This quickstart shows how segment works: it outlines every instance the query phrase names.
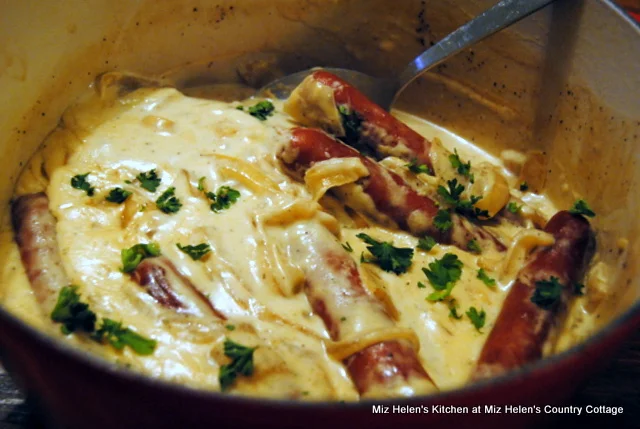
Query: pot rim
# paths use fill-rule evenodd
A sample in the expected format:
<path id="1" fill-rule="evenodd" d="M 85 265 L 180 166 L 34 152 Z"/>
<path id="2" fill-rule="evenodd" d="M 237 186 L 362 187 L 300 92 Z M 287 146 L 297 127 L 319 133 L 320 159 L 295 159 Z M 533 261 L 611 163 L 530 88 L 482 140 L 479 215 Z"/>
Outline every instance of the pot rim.
<path id="1" fill-rule="evenodd" d="M 59 353 L 66 358 L 74 360 L 93 369 L 118 378 L 123 382 L 140 383 L 150 388 L 165 390 L 169 394 L 173 394 L 220 402 L 232 402 L 237 405 L 276 407 L 300 410 L 317 410 L 331 408 L 338 408 L 351 410 L 368 409 L 373 405 L 422 403 L 427 402 L 444 402 L 483 391 L 505 386 L 527 378 L 532 378 L 555 366 L 559 366 L 587 350 L 596 348 L 626 328 L 640 327 L 640 298 L 623 313 L 586 340 L 566 350 L 504 374 L 469 384 L 462 387 L 428 395 L 379 399 L 368 399 L 351 402 L 327 401 L 301 401 L 286 399 L 229 395 L 216 391 L 210 391 L 152 377 L 117 366 L 95 355 L 80 350 L 30 325 L 11 313 L 0 304 L 0 321 L 33 337 L 37 341 Z M 640 39 L 640 22 L 636 21 L 620 6 L 612 0 L 603 0 L 603 3 L 634 28 Z"/>

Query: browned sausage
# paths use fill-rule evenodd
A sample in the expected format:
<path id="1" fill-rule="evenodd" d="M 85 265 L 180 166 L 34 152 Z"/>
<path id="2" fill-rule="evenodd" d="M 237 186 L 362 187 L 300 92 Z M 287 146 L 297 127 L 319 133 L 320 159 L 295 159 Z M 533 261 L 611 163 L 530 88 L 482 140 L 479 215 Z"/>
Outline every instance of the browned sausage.
<path id="1" fill-rule="evenodd" d="M 433 171 L 431 160 L 429 156 L 431 145 L 429 141 L 370 100 L 353 86 L 336 76 L 326 71 L 316 71 L 311 76 L 314 80 L 333 89 L 334 99 L 337 106 L 343 106 L 358 117 L 361 122 L 356 134 L 352 136 L 348 133 L 343 137 L 347 143 L 356 147 L 367 147 L 374 151 L 376 158 L 381 159 L 392 154 L 408 160 L 415 159 L 421 164 L 425 164 Z"/>
<path id="2" fill-rule="evenodd" d="M 451 214 L 452 227 L 445 233 L 434 227 L 434 219 L 439 210 L 435 201 L 414 191 L 400 176 L 388 170 L 369 158 L 362 156 L 354 149 L 338 141 L 320 130 L 307 128 L 293 128 L 291 139 L 279 155 L 282 162 L 295 176 L 300 177 L 315 163 L 333 158 L 357 157 L 367 169 L 370 174 L 356 182 L 361 186 L 364 197 L 372 200 L 375 209 L 363 213 L 376 219 L 381 214 L 393 220 L 400 228 L 417 236 L 430 235 L 439 243 L 452 244 L 465 250 L 470 240 L 475 239 L 483 251 L 490 248 L 504 252 L 505 246 L 484 229 L 468 221 L 455 213 Z M 338 191 L 344 203 L 357 211 L 365 211 L 367 205 L 361 203 L 363 196 L 355 192 L 342 192 Z"/>
<path id="3" fill-rule="evenodd" d="M 356 384 L 361 394 L 380 386 L 393 385 L 398 386 L 396 380 L 406 381 L 416 378 L 432 381 L 425 372 L 421 365 L 415 352 L 403 341 L 385 341 L 368 347 L 346 359 L 345 363 L 350 375 Z M 417 391 L 415 394 L 428 393 L 424 391 Z M 433 391 L 437 390 L 434 384 Z"/>
<path id="4" fill-rule="evenodd" d="M 22 262 L 37 300 L 47 315 L 54 309 L 59 290 L 70 283 L 62 265 L 56 238 L 56 220 L 49 210 L 49 199 L 44 193 L 38 193 L 21 196 L 12 204 L 12 222 L 15 234 L 15 239 L 19 248 Z"/>
<path id="5" fill-rule="evenodd" d="M 592 253 L 594 242 L 593 235 L 588 221 L 581 216 L 571 214 L 567 211 L 562 211 L 554 215 L 545 227 L 545 231 L 553 235 L 556 242 L 551 246 L 538 249 L 530 257 L 527 264 L 521 269 L 506 299 L 496 322 L 482 350 L 474 376 L 476 378 L 492 376 L 518 367 L 541 358 L 543 347 L 558 312 L 571 296 L 573 287 L 582 274 Z M 536 282 L 549 281 L 554 276 L 563 286 L 559 301 L 545 309 L 531 301 L 536 289 Z"/>
<path id="6" fill-rule="evenodd" d="M 132 279 L 141 286 L 162 306 L 184 313 L 196 315 L 213 315 L 218 319 L 226 320 L 225 316 L 195 287 L 191 281 L 180 273 L 169 259 L 163 256 L 144 259 L 131 274 Z"/>
<path id="7" fill-rule="evenodd" d="M 342 340 L 362 332 L 393 327 L 395 323 L 386 312 L 382 304 L 365 290 L 355 262 L 325 229 L 310 230 L 299 231 L 297 241 L 293 243 L 295 254 L 304 259 L 303 264 L 306 279 L 305 292 L 314 311 L 324 322 L 333 340 Z M 355 385 L 362 396 L 374 391 L 383 391 L 385 386 L 402 387 L 413 390 L 416 394 L 438 390 L 422 367 L 416 352 L 405 340 L 390 340 L 373 344 L 346 358 L 344 362 Z M 358 317 L 362 315 L 367 315 L 365 327 L 362 320 Z"/>

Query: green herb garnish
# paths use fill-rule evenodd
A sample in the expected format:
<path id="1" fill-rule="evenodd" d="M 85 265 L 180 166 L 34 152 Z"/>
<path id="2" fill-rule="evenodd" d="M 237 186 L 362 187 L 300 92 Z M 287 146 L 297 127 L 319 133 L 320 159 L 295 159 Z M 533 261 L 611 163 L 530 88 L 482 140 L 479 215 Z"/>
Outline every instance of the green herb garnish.
<path id="1" fill-rule="evenodd" d="M 354 143 L 358 141 L 360 136 L 360 130 L 362 122 L 362 118 L 360 116 L 357 112 L 351 110 L 348 106 L 344 105 L 339 105 L 338 109 L 341 119 L 342 124 L 345 131 L 345 140 L 350 143 Z"/>
<path id="2" fill-rule="evenodd" d="M 102 343 L 107 342 L 117 350 L 122 350 L 125 346 L 129 346 L 134 352 L 140 355 L 149 355 L 153 353 L 157 344 L 155 340 L 146 338 L 126 327 L 122 327 L 122 322 L 117 322 L 111 319 L 104 318 L 100 327 L 91 337 L 96 341 Z"/>
<path id="3" fill-rule="evenodd" d="M 140 183 L 141 187 L 151 192 L 155 192 L 161 183 L 161 179 L 158 177 L 156 169 L 151 170 L 146 172 L 142 172 L 137 175 L 136 178 Z"/>
<path id="4" fill-rule="evenodd" d="M 73 285 L 61 287 L 56 304 L 51 314 L 51 318 L 54 322 L 63 323 L 61 330 L 63 334 L 67 335 L 77 330 L 79 330 L 91 333 L 95 330 L 96 317 L 95 313 L 89 309 L 89 305 L 80 301 L 80 296 L 77 291 L 78 287 Z"/>
<path id="5" fill-rule="evenodd" d="M 203 192 L 205 191 L 205 183 L 206 177 L 202 176 L 204 177 L 200 177 L 198 181 L 197 190 Z"/>
<path id="6" fill-rule="evenodd" d="M 87 173 L 85 174 L 77 175 L 72 177 L 71 181 L 71 185 L 73 188 L 85 191 L 88 196 L 93 196 L 95 192 L 95 188 L 91 186 L 87 180 L 87 176 L 92 173 Z"/>
<path id="7" fill-rule="evenodd" d="M 549 280 L 544 280 L 535 282 L 536 288 L 531 298 L 531 302 L 543 309 L 548 310 L 555 306 L 560 300 L 564 286 L 560 283 L 558 278 L 552 276 Z"/>
<path id="8" fill-rule="evenodd" d="M 215 193 L 211 192 L 206 192 L 206 196 L 212 201 L 211 207 L 210 205 L 211 210 L 217 213 L 224 209 L 227 209 L 238 200 L 241 195 L 240 192 L 228 186 L 222 186 Z"/>
<path id="9" fill-rule="evenodd" d="M 461 194 L 464 190 L 464 186 L 458 183 L 457 179 L 454 179 L 447 181 L 448 189 L 441 185 L 437 189 L 438 194 L 443 198 L 445 202 L 455 207 L 459 203 Z"/>
<path id="10" fill-rule="evenodd" d="M 120 204 L 127 200 L 132 193 L 132 192 L 123 189 L 119 187 L 111 189 L 109 193 L 105 198 L 106 201 L 118 204 Z"/>
<path id="11" fill-rule="evenodd" d="M 477 272 L 477 278 L 481 280 L 485 285 L 491 288 L 495 287 L 496 283 L 496 280 L 488 276 L 484 269 L 480 268 Z"/>
<path id="12" fill-rule="evenodd" d="M 473 240 L 468 241 L 467 245 L 467 249 L 471 252 L 474 253 L 481 253 L 482 250 L 476 239 L 471 239 Z"/>
<path id="13" fill-rule="evenodd" d="M 272 116 L 275 109 L 274 105 L 269 100 L 265 100 L 259 102 L 253 106 L 249 107 L 247 111 L 250 115 L 264 122 L 269 116 Z"/>
<path id="14" fill-rule="evenodd" d="M 353 249 L 349 242 L 344 243 L 346 244 L 341 244 L 342 246 L 347 252 L 352 253 L 353 251 Z"/>
<path id="15" fill-rule="evenodd" d="M 452 228 L 453 224 L 452 220 L 451 215 L 448 211 L 444 210 L 438 210 L 433 223 L 435 228 L 442 232 L 445 232 Z"/>
<path id="16" fill-rule="evenodd" d="M 190 256 L 194 261 L 199 260 L 211 251 L 210 245 L 206 243 L 202 243 L 197 245 L 190 245 L 182 246 L 179 242 L 176 246 L 183 252 Z"/>
<path id="17" fill-rule="evenodd" d="M 170 214 L 178 212 L 182 205 L 180 201 L 175 195 L 175 187 L 170 187 L 160 195 L 156 201 L 156 205 L 158 209 L 165 213 Z"/>
<path id="18" fill-rule="evenodd" d="M 409 170 L 410 171 L 415 174 L 419 174 L 422 173 L 431 175 L 433 174 L 430 168 L 425 164 L 419 164 L 417 159 L 415 158 L 405 165 Z"/>
<path id="19" fill-rule="evenodd" d="M 514 202 L 509 202 L 506 207 L 507 211 L 513 214 L 518 214 L 521 210 L 523 206 L 522 205 L 518 205 Z"/>
<path id="20" fill-rule="evenodd" d="M 428 235 L 418 240 L 417 248 L 421 250 L 430 251 L 437 243 L 434 238 Z"/>
<path id="21" fill-rule="evenodd" d="M 383 242 L 376 240 L 364 233 L 361 233 L 356 236 L 368 244 L 367 249 L 374 258 L 365 258 L 364 253 L 361 257 L 361 262 L 366 263 L 372 263 L 376 264 L 385 271 L 389 272 L 393 272 L 398 275 L 406 272 L 411 265 L 414 251 L 410 248 L 402 248 L 394 247 L 392 242 Z"/>
<path id="22" fill-rule="evenodd" d="M 225 338 L 224 347 L 224 354 L 233 360 L 230 364 L 222 365 L 219 372 L 219 380 L 221 388 L 223 391 L 229 388 L 235 381 L 237 377 L 241 375 L 247 377 L 251 376 L 254 370 L 253 359 L 253 354 L 257 347 L 252 348 L 244 346 Z"/>
<path id="23" fill-rule="evenodd" d="M 478 311 L 475 307 L 470 307 L 468 311 L 465 314 L 467 315 L 478 332 L 481 332 L 481 328 L 485 325 L 486 315 L 485 311 L 483 310 Z"/>
<path id="24" fill-rule="evenodd" d="M 158 243 L 139 243 L 127 249 L 122 249 L 121 254 L 122 265 L 121 271 L 125 273 L 129 273 L 135 270 L 142 260 L 151 257 L 159 256 L 161 252 Z"/>
<path id="25" fill-rule="evenodd" d="M 457 313 L 458 306 L 457 303 L 455 299 L 450 299 L 448 302 L 449 313 L 449 317 L 459 320 L 463 317 L 462 316 Z"/>
<path id="26" fill-rule="evenodd" d="M 439 301 L 449 296 L 457 281 L 460 279 L 463 265 L 456 255 L 451 253 L 446 253 L 442 258 L 429 264 L 429 268 L 421 268 L 428 279 L 431 285 L 436 291 L 428 296 L 426 300 L 433 301 Z"/>
<path id="27" fill-rule="evenodd" d="M 595 212 L 591 209 L 585 200 L 580 199 L 575 202 L 573 207 L 568 211 L 572 214 L 582 215 L 588 217 L 594 217 L 596 216 Z"/>
<path id="28" fill-rule="evenodd" d="M 449 155 L 449 160 L 453 168 L 457 170 L 458 174 L 468 178 L 471 183 L 474 183 L 474 176 L 471 172 L 471 162 L 464 163 L 460 158 L 457 152 L 457 149 L 454 149 L 454 154 Z"/>
<path id="29" fill-rule="evenodd" d="M 65 286 L 60 291 L 56 305 L 51 314 L 52 320 L 63 324 L 61 328 L 62 332 L 67 335 L 77 330 L 83 331 L 91 335 L 92 340 L 102 343 L 107 342 L 117 350 L 121 350 L 126 346 L 131 347 L 133 351 L 141 355 L 147 355 L 152 354 L 156 346 L 156 341 L 142 336 L 127 328 L 123 328 L 121 322 L 116 322 L 107 318 L 102 319 L 100 328 L 96 330 L 96 314 L 90 309 L 88 304 L 80 301 L 80 296 L 77 292 L 77 286 Z"/>
<path id="30" fill-rule="evenodd" d="M 457 212 L 468 217 L 475 218 L 482 216 L 488 217 L 489 214 L 487 210 L 480 210 L 474 205 L 483 198 L 481 197 L 472 195 L 468 201 L 460 198 L 463 191 L 464 191 L 464 187 L 454 178 L 454 179 L 447 181 L 447 188 L 441 185 L 439 186 L 437 191 L 446 203 L 454 207 Z"/>
<path id="31" fill-rule="evenodd" d="M 519 186 L 520 191 L 524 192 L 528 190 L 529 188 L 529 186 L 527 182 L 525 181 L 523 181 Z"/>

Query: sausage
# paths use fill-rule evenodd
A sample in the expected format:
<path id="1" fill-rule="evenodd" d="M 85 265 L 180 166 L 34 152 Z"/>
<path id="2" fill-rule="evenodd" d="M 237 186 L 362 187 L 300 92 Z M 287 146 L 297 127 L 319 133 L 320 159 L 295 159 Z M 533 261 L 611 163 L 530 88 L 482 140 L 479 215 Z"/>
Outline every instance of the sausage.
<path id="1" fill-rule="evenodd" d="M 49 210 L 49 198 L 43 193 L 23 195 L 13 202 L 11 213 L 12 223 L 22 262 L 36 298 L 41 307 L 48 316 L 55 306 L 60 289 L 71 284 L 62 264 L 56 238 L 56 219 Z"/>
<path id="2" fill-rule="evenodd" d="M 377 388 L 393 384 L 397 389 L 396 379 L 405 382 L 414 378 L 419 378 L 432 384 L 431 393 L 438 390 L 422 367 L 414 350 L 403 341 L 387 341 L 367 347 L 346 359 L 345 364 L 352 379 L 356 381 L 356 385 L 361 394 L 371 391 Z M 428 393 L 428 391 L 418 391 L 417 393 Z"/>
<path id="3" fill-rule="evenodd" d="M 381 159 L 391 154 L 407 160 L 415 159 L 421 164 L 426 164 L 432 172 L 433 170 L 432 162 L 430 157 L 431 143 L 422 136 L 394 117 L 388 112 L 374 103 L 349 83 L 326 71 L 316 71 L 310 77 L 317 82 L 332 88 L 336 106 L 345 106 L 348 112 L 352 112 L 361 120 L 359 129 L 355 136 L 348 135 L 342 136 L 348 144 L 357 147 L 366 147 L 373 150 L 377 159 Z"/>
<path id="4" fill-rule="evenodd" d="M 200 292 L 190 280 L 181 274 L 170 260 L 163 256 L 144 259 L 131 274 L 131 278 L 138 284 L 163 307 L 175 310 L 178 312 L 200 316 L 211 315 L 218 319 L 226 320 L 225 316 L 213 306 L 210 300 Z"/>
<path id="5" fill-rule="evenodd" d="M 473 377 L 477 379 L 496 375 L 518 367 L 541 358 L 544 344 L 556 319 L 557 314 L 570 298 L 573 286 L 582 275 L 592 254 L 595 242 L 589 223 L 584 217 L 571 214 L 567 211 L 560 211 L 546 224 L 545 231 L 553 235 L 555 239 L 555 244 L 534 251 L 518 274 L 516 280 L 508 294 L 495 324 L 483 348 Z M 531 301 L 536 289 L 536 282 L 549 280 L 554 276 L 563 286 L 560 300 L 546 310 Z"/>
<path id="6" fill-rule="evenodd" d="M 293 175 L 300 178 L 315 163 L 333 158 L 355 157 L 359 159 L 370 174 L 355 183 L 360 187 L 347 192 L 341 187 L 333 189 L 346 205 L 380 221 L 380 214 L 396 223 L 399 228 L 418 236 L 430 235 L 438 242 L 444 244 L 452 244 L 463 249 L 467 248 L 469 241 L 475 239 L 482 250 L 493 249 L 502 252 L 507 248 L 487 231 L 455 213 L 451 214 L 452 227 L 445 233 L 434 227 L 434 220 L 439 210 L 435 201 L 414 191 L 400 176 L 386 169 L 371 159 L 361 155 L 354 149 L 338 141 L 321 130 L 297 127 L 292 130 L 291 139 L 279 154 L 280 160 Z M 373 205 L 363 203 L 363 197 L 372 201 Z"/>
<path id="7" fill-rule="evenodd" d="M 305 285 L 304 289 L 313 310 L 323 321 L 332 339 L 337 341 L 356 336 L 364 332 L 369 332 L 394 327 L 395 323 L 387 313 L 381 303 L 367 292 L 364 287 L 355 263 L 329 232 L 321 227 L 316 228 L 300 227 L 295 235 L 297 237 L 292 244 L 296 254 L 304 259 Z M 384 387 L 404 388 L 417 394 L 438 390 L 422 366 L 415 350 L 404 339 L 388 340 L 370 345 L 346 358 L 344 362 L 355 385 L 362 396 L 375 395 L 377 391 L 385 391 Z"/>

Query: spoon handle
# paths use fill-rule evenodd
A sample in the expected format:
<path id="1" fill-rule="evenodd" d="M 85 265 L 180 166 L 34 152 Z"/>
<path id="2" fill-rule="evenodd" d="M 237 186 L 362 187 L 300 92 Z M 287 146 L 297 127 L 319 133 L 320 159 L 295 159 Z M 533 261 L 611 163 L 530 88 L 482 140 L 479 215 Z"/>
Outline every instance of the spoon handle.
<path id="1" fill-rule="evenodd" d="M 424 72 L 463 49 L 503 29 L 535 12 L 555 0 L 503 0 L 451 33 L 439 42 L 412 60 L 400 75 L 397 81 L 399 85 L 397 94 L 416 78 Z"/>

